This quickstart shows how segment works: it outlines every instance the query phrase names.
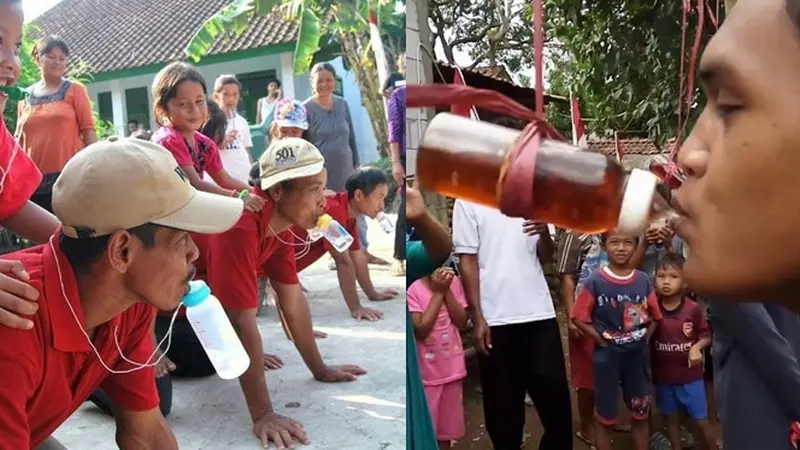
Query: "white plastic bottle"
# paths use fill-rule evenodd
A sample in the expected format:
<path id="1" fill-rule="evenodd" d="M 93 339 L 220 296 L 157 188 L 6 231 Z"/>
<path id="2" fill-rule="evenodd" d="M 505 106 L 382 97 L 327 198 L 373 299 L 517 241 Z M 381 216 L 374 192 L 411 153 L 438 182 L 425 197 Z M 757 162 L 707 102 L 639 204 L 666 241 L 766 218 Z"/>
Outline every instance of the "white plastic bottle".
<path id="1" fill-rule="evenodd" d="M 385 233 L 390 234 L 394 232 L 394 225 L 388 216 L 382 212 L 379 212 L 375 218 L 378 222 L 380 226 Z"/>
<path id="2" fill-rule="evenodd" d="M 319 217 L 316 228 L 308 233 L 311 237 L 320 232 L 336 250 L 338 252 L 342 252 L 348 249 L 354 241 L 354 239 L 340 223 L 327 214 L 324 214 Z"/>
<path id="3" fill-rule="evenodd" d="M 197 280 L 190 282 L 190 292 L 183 298 L 183 303 L 186 307 L 186 315 L 200 342 L 220 378 L 225 379 L 234 379 L 239 377 L 247 370 L 251 361 L 218 299 L 212 295 L 210 289 L 204 281 Z"/>

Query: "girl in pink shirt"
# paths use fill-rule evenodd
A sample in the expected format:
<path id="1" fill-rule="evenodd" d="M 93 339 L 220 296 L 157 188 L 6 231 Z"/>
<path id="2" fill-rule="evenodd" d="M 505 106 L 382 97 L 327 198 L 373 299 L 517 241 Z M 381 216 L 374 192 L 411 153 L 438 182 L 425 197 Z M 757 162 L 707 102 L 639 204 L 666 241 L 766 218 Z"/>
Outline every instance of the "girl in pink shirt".
<path id="1" fill-rule="evenodd" d="M 465 436 L 462 381 L 467 376 L 462 343 L 458 329 L 465 328 L 468 320 L 466 300 L 462 284 L 450 269 L 440 267 L 431 275 L 414 282 L 407 290 L 407 304 L 412 317 L 414 333 L 416 337 L 420 371 L 432 420 L 434 425 L 440 449 L 449 449 L 451 441 Z"/>

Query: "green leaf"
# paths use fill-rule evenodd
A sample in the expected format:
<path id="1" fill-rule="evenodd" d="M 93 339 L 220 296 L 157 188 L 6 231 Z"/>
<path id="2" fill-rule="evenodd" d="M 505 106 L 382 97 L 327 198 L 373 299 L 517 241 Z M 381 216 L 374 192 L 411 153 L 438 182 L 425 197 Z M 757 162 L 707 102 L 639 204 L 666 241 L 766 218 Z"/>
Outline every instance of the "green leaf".
<path id="1" fill-rule="evenodd" d="M 294 70 L 295 74 L 300 74 L 308 72 L 315 53 L 319 50 L 319 46 L 321 35 L 321 23 L 317 15 L 310 9 L 303 6 L 301 14 L 298 37 L 294 58 Z"/>
<path id="2" fill-rule="evenodd" d="M 281 0 L 255 0 L 255 13 L 258 15 L 266 15 L 271 14 L 274 8 L 281 5 Z"/>
<path id="3" fill-rule="evenodd" d="M 216 14 L 205 21 L 203 25 L 194 35 L 184 50 L 184 53 L 195 62 L 199 61 L 211 48 L 221 34 L 232 32 L 239 34 L 245 30 L 254 12 L 254 0 L 234 0 L 233 2 L 219 10 Z"/>

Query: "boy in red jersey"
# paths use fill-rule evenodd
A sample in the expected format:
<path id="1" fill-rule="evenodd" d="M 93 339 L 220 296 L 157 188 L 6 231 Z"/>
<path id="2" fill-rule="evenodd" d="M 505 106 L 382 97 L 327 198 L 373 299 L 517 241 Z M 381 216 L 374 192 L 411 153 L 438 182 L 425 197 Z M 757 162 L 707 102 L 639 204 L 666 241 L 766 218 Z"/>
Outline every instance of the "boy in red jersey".
<path id="1" fill-rule="evenodd" d="M 656 385 L 656 403 L 659 410 L 668 418 L 668 435 L 673 448 L 681 448 L 680 411 L 685 411 L 686 415 L 695 421 L 702 432 L 708 449 L 716 448 L 716 438 L 708 417 L 702 362 L 703 352 L 711 343 L 709 328 L 701 307 L 696 303 L 684 295 L 683 267 L 684 261 L 683 257 L 673 254 L 667 254 L 658 263 L 655 275 L 655 283 L 659 298 L 659 304 L 663 317 L 652 339 L 652 360 L 654 380 Z"/>

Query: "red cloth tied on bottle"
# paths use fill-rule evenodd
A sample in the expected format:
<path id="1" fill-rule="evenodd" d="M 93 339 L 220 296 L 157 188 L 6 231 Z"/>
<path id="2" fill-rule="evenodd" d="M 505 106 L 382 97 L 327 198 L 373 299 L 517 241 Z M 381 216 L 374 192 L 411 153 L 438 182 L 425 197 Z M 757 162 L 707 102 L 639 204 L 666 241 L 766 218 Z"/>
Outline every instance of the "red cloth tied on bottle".
<path id="1" fill-rule="evenodd" d="M 500 197 L 500 210 L 508 216 L 528 218 L 533 209 L 532 205 L 536 155 L 542 138 L 567 142 L 566 138 L 548 123 L 538 118 L 535 112 L 496 91 L 457 85 L 435 85 L 407 85 L 406 104 L 407 108 L 449 108 L 453 106 L 472 107 L 490 111 L 530 122 L 524 129 L 510 150 L 506 165 L 499 181 Z"/>

